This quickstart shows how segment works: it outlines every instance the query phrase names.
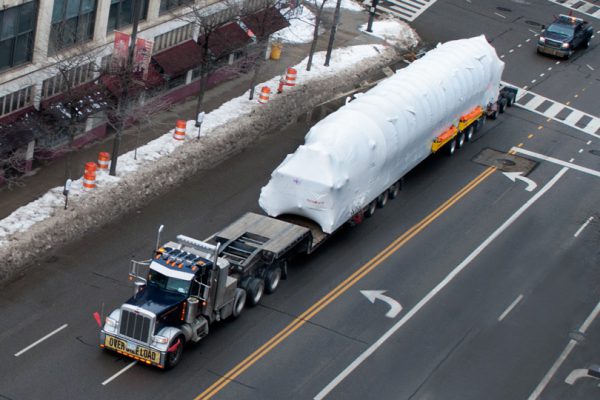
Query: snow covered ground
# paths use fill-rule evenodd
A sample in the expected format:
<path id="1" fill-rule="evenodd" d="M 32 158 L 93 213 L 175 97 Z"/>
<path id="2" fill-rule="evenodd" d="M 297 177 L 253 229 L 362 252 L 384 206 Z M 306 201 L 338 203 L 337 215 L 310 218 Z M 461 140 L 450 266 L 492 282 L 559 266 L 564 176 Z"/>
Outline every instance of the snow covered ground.
<path id="1" fill-rule="evenodd" d="M 69 208 L 88 207 L 91 202 L 96 207 L 102 207 L 109 192 L 113 195 L 117 188 L 125 186 L 135 187 L 129 177 L 137 175 L 143 175 L 150 168 L 156 168 L 159 162 L 175 162 L 177 152 L 185 153 L 187 146 L 181 146 L 192 142 L 201 147 L 202 141 L 194 140 L 199 136 L 193 120 L 188 122 L 185 142 L 173 140 L 173 130 L 137 149 L 137 156 L 134 160 L 134 151 L 121 155 L 118 160 L 117 177 L 110 176 L 106 173 L 98 173 L 97 178 L 97 188 L 90 191 L 84 190 L 82 179 L 73 181 L 69 197 Z M 64 204 L 63 187 L 55 187 L 40 198 L 20 208 L 4 219 L 0 221 L 0 254 L 7 252 L 14 257 L 18 257 L 7 249 L 12 245 L 19 242 L 24 247 L 23 242 L 36 240 L 42 236 L 46 248 L 52 246 L 52 239 L 60 243 L 73 236 L 74 232 L 82 227 L 65 226 L 74 222 L 64 222 L 61 227 L 64 238 L 49 238 L 53 235 L 61 236 L 55 226 L 58 222 L 46 223 L 48 219 L 66 220 L 73 217 L 63 210 Z M 373 66 L 382 57 L 384 45 L 364 45 L 334 50 L 329 68 L 323 66 L 324 53 L 316 53 L 310 73 L 306 71 L 307 58 L 295 66 L 298 72 L 298 86 L 291 88 L 285 88 L 283 96 L 301 90 L 302 86 L 308 86 L 313 80 L 321 82 L 325 79 L 334 80 L 356 67 L 371 62 Z M 251 115 L 258 118 L 265 106 L 260 104 L 255 100 L 250 102 L 245 95 L 233 99 L 205 116 L 201 131 L 202 136 L 209 138 L 226 130 L 228 121 Z M 407 25 L 398 21 L 384 21 L 374 23 L 374 33 L 391 41 L 399 41 L 409 46 L 417 45 L 417 37 Z M 257 86 L 258 92 L 262 86 L 269 86 L 275 93 L 279 77 L 275 77 Z M 83 213 L 80 219 L 93 217 Z"/>

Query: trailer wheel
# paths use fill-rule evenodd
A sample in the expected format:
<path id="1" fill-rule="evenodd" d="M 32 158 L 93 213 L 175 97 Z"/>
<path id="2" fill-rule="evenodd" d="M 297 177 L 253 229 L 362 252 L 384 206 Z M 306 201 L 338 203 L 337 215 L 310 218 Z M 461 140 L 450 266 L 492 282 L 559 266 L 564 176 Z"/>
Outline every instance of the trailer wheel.
<path id="1" fill-rule="evenodd" d="M 398 196 L 400 188 L 400 186 L 399 182 L 396 182 L 388 189 L 389 195 L 388 194 L 389 199 L 394 199 Z"/>
<path id="2" fill-rule="evenodd" d="M 473 137 L 474 130 L 472 125 L 470 125 L 466 130 L 464 134 L 465 136 L 465 140 L 467 141 L 471 141 Z"/>
<path id="3" fill-rule="evenodd" d="M 165 369 L 169 370 L 175 367 L 181 360 L 183 352 L 184 342 L 183 336 L 176 336 L 176 339 L 170 344 L 169 348 L 174 347 L 172 346 L 178 345 L 174 351 L 167 352 L 165 362 Z"/>
<path id="4" fill-rule="evenodd" d="M 493 110 L 489 117 L 489 118 L 493 120 L 496 120 L 498 116 L 498 110 Z"/>
<path id="5" fill-rule="evenodd" d="M 507 101 L 507 105 L 508 107 L 512 107 L 514 105 L 516 98 L 515 99 L 515 94 L 511 92 L 509 92 L 506 97 Z"/>
<path id="6" fill-rule="evenodd" d="M 388 201 L 388 192 L 386 189 L 383 193 L 378 196 L 377 201 L 377 207 L 380 208 L 384 208 Z"/>
<path id="7" fill-rule="evenodd" d="M 262 298 L 264 291 L 265 287 L 264 280 L 256 278 L 252 278 L 248 284 L 247 288 L 248 294 L 247 300 L 250 306 L 255 306 L 259 303 Z"/>
<path id="8" fill-rule="evenodd" d="M 503 97 L 499 100 L 498 105 L 498 107 L 499 113 L 503 113 L 506 111 L 507 103 L 507 99 Z"/>
<path id="9" fill-rule="evenodd" d="M 477 121 L 474 129 L 476 132 L 481 130 L 481 128 L 485 125 L 486 117 L 485 115 L 482 115 Z"/>
<path id="10" fill-rule="evenodd" d="M 462 148 L 465 142 L 465 136 L 463 132 L 459 132 L 455 140 L 456 140 L 456 148 L 460 149 L 461 148 Z"/>
<path id="11" fill-rule="evenodd" d="M 235 292 L 232 313 L 233 318 L 238 318 L 242 312 L 243 311 L 246 300 L 246 292 L 244 289 L 240 288 L 236 288 Z"/>
<path id="12" fill-rule="evenodd" d="M 449 156 L 453 156 L 455 154 L 457 145 L 455 139 L 452 140 L 446 144 L 446 151 Z"/>
<path id="13" fill-rule="evenodd" d="M 276 266 L 268 270 L 265 280 L 265 290 L 268 295 L 274 293 L 277 289 L 281 280 L 282 271 L 280 267 Z"/>
<path id="14" fill-rule="evenodd" d="M 373 216 L 375 212 L 377 204 L 376 205 L 376 200 L 375 200 L 370 203 L 369 204 L 365 210 L 364 215 L 365 217 L 369 218 Z"/>

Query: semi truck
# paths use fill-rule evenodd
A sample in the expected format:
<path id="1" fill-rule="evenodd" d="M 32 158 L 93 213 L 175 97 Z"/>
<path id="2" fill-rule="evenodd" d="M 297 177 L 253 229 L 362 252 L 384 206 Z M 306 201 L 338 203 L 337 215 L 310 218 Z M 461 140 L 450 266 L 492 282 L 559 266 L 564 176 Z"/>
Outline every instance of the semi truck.
<path id="1" fill-rule="evenodd" d="M 108 315 L 100 331 L 100 347 L 164 369 L 171 369 L 179 363 L 185 345 L 198 342 L 207 335 L 212 322 L 237 318 L 245 308 L 259 303 L 263 295 L 275 292 L 286 277 L 289 262 L 296 254 L 311 254 L 342 226 L 359 224 L 398 195 L 403 176 L 425 158 L 444 149 L 449 156 L 471 139 L 487 118 L 495 118 L 516 100 L 516 89 L 499 85 L 503 65 L 484 36 L 445 43 L 438 47 L 314 125 L 306 137 L 306 143 L 274 170 L 268 184 L 262 189 L 259 203 L 267 215 L 248 212 L 223 229 L 203 241 L 180 234 L 173 240 L 160 245 L 161 225 L 153 255 L 146 261 L 131 260 L 129 275 L 134 287 L 132 297 Z"/>

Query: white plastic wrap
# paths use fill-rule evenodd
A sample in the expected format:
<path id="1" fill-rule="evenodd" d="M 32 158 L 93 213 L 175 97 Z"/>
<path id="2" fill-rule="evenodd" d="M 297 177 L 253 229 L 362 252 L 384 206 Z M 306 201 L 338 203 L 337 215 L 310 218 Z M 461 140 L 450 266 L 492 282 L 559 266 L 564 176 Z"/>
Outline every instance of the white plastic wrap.
<path id="1" fill-rule="evenodd" d="M 430 154 L 433 140 L 452 125 L 457 126 L 459 118 L 479 106 L 485 107 L 497 99 L 500 81 L 504 65 L 483 35 L 475 38 L 452 41 L 438 46 L 419 59 L 313 126 L 305 138 L 305 143 L 289 156 L 273 171 L 269 183 L 262 189 L 259 201 L 261 208 L 270 216 L 289 214 L 304 216 L 318 223 L 325 233 L 332 233 Z"/>

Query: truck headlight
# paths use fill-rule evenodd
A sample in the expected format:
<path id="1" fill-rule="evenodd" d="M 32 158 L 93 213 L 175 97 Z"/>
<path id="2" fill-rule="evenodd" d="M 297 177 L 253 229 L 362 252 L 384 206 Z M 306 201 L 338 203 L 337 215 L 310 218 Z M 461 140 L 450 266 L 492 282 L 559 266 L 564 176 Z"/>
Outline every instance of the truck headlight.
<path id="1" fill-rule="evenodd" d="M 105 320 L 105 325 L 106 325 L 112 328 L 115 328 L 117 324 L 116 320 L 113 319 L 109 317 L 106 317 Z"/>
<path id="2" fill-rule="evenodd" d="M 562 43 L 561 47 L 565 49 L 569 48 L 569 43 L 567 42 L 563 43 Z"/>
<path id="3" fill-rule="evenodd" d="M 168 342 L 168 338 L 161 336 L 153 336 L 153 341 L 157 343 L 164 344 Z"/>
<path id="4" fill-rule="evenodd" d="M 540 44 L 544 44 L 546 40 L 546 38 L 542 36 L 540 36 L 538 41 Z"/>

